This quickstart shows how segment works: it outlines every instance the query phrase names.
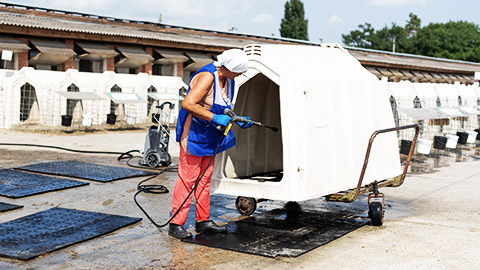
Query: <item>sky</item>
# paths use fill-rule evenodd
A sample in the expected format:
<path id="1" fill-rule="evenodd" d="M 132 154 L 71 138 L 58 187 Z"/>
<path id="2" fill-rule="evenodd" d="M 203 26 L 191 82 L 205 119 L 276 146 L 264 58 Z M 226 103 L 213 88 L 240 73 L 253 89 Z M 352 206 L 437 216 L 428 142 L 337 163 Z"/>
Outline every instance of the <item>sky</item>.
<path id="1" fill-rule="evenodd" d="M 57 0 L 6 0 L 4 2 L 85 13 L 97 15 L 136 20 L 158 22 L 160 17 L 162 23 L 166 24 L 220 31 L 233 31 L 239 33 L 280 37 L 279 30 L 280 22 L 284 15 L 284 5 L 287 0 L 77 0 L 73 1 Z M 422 26 L 432 23 L 464 20 L 480 25 L 480 2 L 476 0 L 301 0 L 304 4 L 305 16 L 308 21 L 309 40 L 313 42 L 338 43 L 342 44 L 342 34 L 347 34 L 351 31 L 358 29 L 358 25 L 368 22 L 376 29 L 380 29 L 393 23 L 404 27 L 411 11 L 421 19 Z"/>

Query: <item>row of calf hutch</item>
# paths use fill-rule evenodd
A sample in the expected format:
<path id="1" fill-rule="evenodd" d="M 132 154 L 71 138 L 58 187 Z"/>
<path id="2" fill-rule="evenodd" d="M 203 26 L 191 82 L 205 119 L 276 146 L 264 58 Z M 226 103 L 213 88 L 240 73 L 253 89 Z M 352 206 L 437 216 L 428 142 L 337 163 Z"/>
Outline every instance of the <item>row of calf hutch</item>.
<path id="1" fill-rule="evenodd" d="M 458 83 L 450 84 L 416 83 L 405 81 L 394 83 L 382 81 L 384 88 L 388 91 L 396 125 L 402 125 L 414 122 L 420 126 L 420 137 L 417 142 L 416 151 L 417 155 L 417 161 L 421 161 L 419 170 L 426 170 L 442 162 L 465 160 L 477 152 L 477 142 L 480 138 L 479 126 L 480 120 L 480 89 L 477 83 L 473 85 L 466 85 Z M 401 154 L 408 154 L 411 135 L 411 131 L 399 131 L 399 138 L 401 145 Z"/>
<path id="2" fill-rule="evenodd" d="M 0 70 L 0 128 L 8 128 L 34 125 L 56 127 L 62 126 L 87 127 L 92 125 L 113 124 L 128 124 L 132 125 L 139 122 L 148 122 L 152 113 L 156 113 L 156 105 L 165 100 L 174 101 L 177 105 L 171 115 L 176 115 L 179 99 L 179 93 L 184 92 L 187 87 L 180 77 L 168 76 L 153 76 L 145 73 L 133 74 L 120 74 L 109 71 L 102 73 L 79 72 L 75 69 L 71 69 L 64 72 L 40 70 L 36 70 L 30 67 L 25 67 L 18 71 L 10 70 Z"/>

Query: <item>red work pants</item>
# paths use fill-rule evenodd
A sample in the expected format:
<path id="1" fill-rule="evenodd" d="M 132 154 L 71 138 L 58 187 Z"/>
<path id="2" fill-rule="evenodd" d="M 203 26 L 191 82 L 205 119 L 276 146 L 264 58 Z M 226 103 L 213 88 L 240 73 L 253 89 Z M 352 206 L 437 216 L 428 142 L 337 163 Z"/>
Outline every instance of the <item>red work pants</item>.
<path id="1" fill-rule="evenodd" d="M 213 172 L 214 160 L 206 168 L 212 156 L 201 156 L 187 155 L 182 147 L 180 147 L 179 165 L 178 172 L 178 177 L 175 184 L 172 196 L 172 215 L 174 215 L 193 188 L 193 186 L 202 173 L 206 170 L 205 174 L 200 181 L 194 193 L 196 208 L 196 221 L 205 221 L 209 219 L 210 201 L 210 195 L 211 177 Z M 191 196 L 181 208 L 178 214 L 170 222 L 178 225 L 184 225 L 186 221 L 191 202 Z"/>

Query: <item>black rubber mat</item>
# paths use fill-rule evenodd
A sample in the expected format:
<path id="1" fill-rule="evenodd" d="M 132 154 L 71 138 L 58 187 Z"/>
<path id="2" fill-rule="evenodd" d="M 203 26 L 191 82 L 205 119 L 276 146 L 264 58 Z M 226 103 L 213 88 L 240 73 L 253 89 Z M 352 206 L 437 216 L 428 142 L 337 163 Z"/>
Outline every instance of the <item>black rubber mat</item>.
<path id="1" fill-rule="evenodd" d="M 67 176 L 96 181 L 105 182 L 134 177 L 153 175 L 156 173 L 142 170 L 110 166 L 73 161 L 60 161 L 58 162 L 51 162 L 35 164 L 16 168 L 17 169 L 42 173 L 54 175 Z"/>
<path id="2" fill-rule="evenodd" d="M 367 221 L 361 219 L 357 219 L 341 216 L 337 213 L 319 212 L 287 211 L 283 209 L 276 209 L 260 215 L 253 216 L 227 225 L 228 233 L 204 233 L 196 235 L 194 238 L 182 240 L 185 242 L 252 254 L 270 257 L 282 256 L 291 257 L 295 257 L 334 240 L 365 225 Z"/>
<path id="3" fill-rule="evenodd" d="M 141 218 L 137 218 L 93 212 L 62 208 L 51 208 L 51 209 L 0 224 L 0 256 L 3 257 L 24 260 L 29 260 L 41 255 L 112 232 L 123 227 L 133 224 L 141 220 Z"/>
<path id="4" fill-rule="evenodd" d="M 11 198 L 18 198 L 54 191 L 70 188 L 87 185 L 88 183 L 67 179 L 37 174 L 7 169 L 5 169 L 0 171 L 0 195 Z"/>
<path id="5" fill-rule="evenodd" d="M 1 202 L 0 203 L 0 213 L 3 212 L 5 212 L 21 208 L 24 206 L 12 204 Z"/>

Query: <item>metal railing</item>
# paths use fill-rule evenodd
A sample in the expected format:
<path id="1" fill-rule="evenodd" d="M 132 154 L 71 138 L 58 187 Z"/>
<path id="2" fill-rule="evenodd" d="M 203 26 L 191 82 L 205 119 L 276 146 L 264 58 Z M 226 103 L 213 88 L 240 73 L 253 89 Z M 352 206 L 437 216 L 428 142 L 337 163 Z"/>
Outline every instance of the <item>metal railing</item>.
<path id="1" fill-rule="evenodd" d="M 346 193 L 338 193 L 329 195 L 325 198 L 329 201 L 346 202 L 352 202 L 356 200 L 359 195 L 372 190 L 372 185 L 363 186 L 362 188 L 364 176 L 367 168 L 368 163 L 373 142 L 377 135 L 389 132 L 402 130 L 406 129 L 415 128 L 415 133 L 404 168 L 402 174 L 394 178 L 382 181 L 375 183 L 376 189 L 381 187 L 390 186 L 397 187 L 403 184 L 411 159 L 418 135 L 420 130 L 417 124 L 409 125 L 375 131 L 371 136 L 368 145 L 361 173 L 359 178 L 358 183 L 356 188 Z"/>

